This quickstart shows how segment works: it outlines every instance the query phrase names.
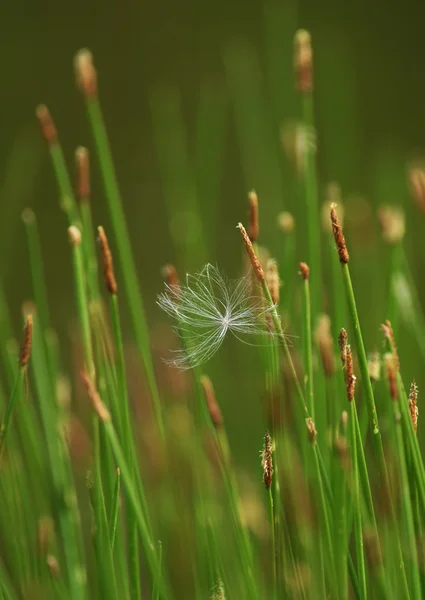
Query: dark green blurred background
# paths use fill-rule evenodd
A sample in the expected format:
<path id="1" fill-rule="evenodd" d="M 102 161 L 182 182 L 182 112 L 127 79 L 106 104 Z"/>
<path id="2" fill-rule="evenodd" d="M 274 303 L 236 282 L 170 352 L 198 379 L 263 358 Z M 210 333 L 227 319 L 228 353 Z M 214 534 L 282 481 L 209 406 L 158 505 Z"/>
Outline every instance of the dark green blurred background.
<path id="1" fill-rule="evenodd" d="M 246 219 L 246 193 L 252 187 L 258 191 L 261 203 L 262 231 L 260 241 L 278 256 L 280 240 L 275 217 L 280 210 L 290 210 L 299 216 L 294 189 L 295 177 L 280 148 L 279 129 L 283 122 L 299 118 L 301 112 L 293 89 L 292 60 L 293 33 L 299 26 L 311 30 L 315 55 L 315 91 L 319 149 L 318 159 L 320 186 L 334 180 L 340 183 L 345 197 L 361 193 L 374 208 L 381 203 L 402 203 L 408 210 L 408 253 L 416 259 L 411 269 L 419 276 L 424 265 L 421 249 L 422 216 L 409 200 L 405 169 L 409 156 L 425 145 L 424 3 L 408 1 L 403 3 L 327 1 L 323 2 L 257 1 L 180 1 L 65 2 L 29 1 L 3 2 L 0 10 L 1 136 L 0 140 L 1 264 L 13 313 L 19 323 L 21 302 L 31 294 L 21 212 L 26 205 L 34 208 L 40 224 L 53 320 L 62 336 L 74 311 L 72 279 L 65 217 L 58 207 L 58 193 L 48 156 L 33 113 L 38 102 L 46 103 L 53 114 L 71 169 L 75 147 L 93 146 L 82 100 L 75 87 L 72 59 L 80 47 L 91 48 L 98 69 L 100 93 L 152 330 L 160 317 L 154 298 L 162 286 L 160 267 L 171 260 L 183 271 L 202 268 L 204 261 L 217 262 L 230 275 L 237 273 L 241 263 L 240 241 L 235 231 L 236 222 Z M 383 304 L 370 302 L 371 279 L 380 267 L 380 256 L 364 261 L 378 239 L 374 220 L 372 240 L 357 230 L 352 226 L 360 243 L 354 269 L 362 318 L 373 327 L 365 334 L 370 346 L 378 341 Z M 177 212 L 187 203 L 200 206 L 207 250 L 199 253 L 198 223 L 190 221 L 186 229 L 170 218 L 174 206 Z M 95 221 L 110 229 L 97 167 L 93 158 L 93 208 Z M 245 373 L 253 357 L 248 354 L 236 367 Z M 374 291 L 374 300 L 386 294 L 383 289 Z"/>

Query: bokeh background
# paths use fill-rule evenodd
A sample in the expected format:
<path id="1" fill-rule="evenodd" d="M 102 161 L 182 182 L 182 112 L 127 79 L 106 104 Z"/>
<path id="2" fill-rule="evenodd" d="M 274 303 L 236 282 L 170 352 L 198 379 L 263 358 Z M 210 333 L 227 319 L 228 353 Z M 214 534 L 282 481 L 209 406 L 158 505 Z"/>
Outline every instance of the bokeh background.
<path id="1" fill-rule="evenodd" d="M 372 284 L 385 263 L 376 211 L 380 203 L 401 204 L 407 213 L 406 247 L 422 300 L 424 256 L 422 249 L 424 218 L 410 199 L 406 175 L 407 162 L 425 147 L 424 3 L 410 0 L 403 3 L 271 0 L 267 1 L 125 0 L 121 2 L 21 0 L 0 7 L 1 134 L 0 139 L 0 264 L 16 325 L 20 324 L 20 305 L 31 293 L 28 263 L 21 211 L 29 205 L 37 214 L 41 233 L 53 321 L 61 336 L 65 352 L 75 306 L 65 215 L 59 209 L 58 192 L 46 149 L 35 118 L 35 106 L 43 101 L 51 109 L 71 170 L 77 145 L 93 146 L 83 103 L 75 84 L 72 60 L 77 49 L 90 47 L 98 70 L 100 94 L 124 202 L 153 341 L 159 357 L 168 335 L 166 321 L 154 302 L 162 286 L 161 265 L 173 261 L 181 273 L 200 269 L 207 262 L 217 263 L 231 277 L 241 272 L 242 248 L 234 225 L 247 217 L 247 192 L 255 187 L 261 202 L 261 242 L 278 260 L 282 244 L 276 216 L 282 209 L 293 212 L 297 221 L 297 262 L 303 259 L 303 213 L 296 194 L 296 175 L 281 146 L 281 127 L 301 117 L 292 71 L 293 35 L 299 26 L 311 30 L 314 49 L 319 182 L 323 201 L 326 184 L 334 180 L 340 183 L 346 208 L 347 235 L 354 245 L 352 267 L 368 349 L 380 343 L 379 325 L 384 319 L 386 289 Z M 247 438 L 256 446 L 262 434 L 261 408 L 249 374 L 255 357 L 247 347 L 237 353 L 230 341 L 208 367 L 210 374 L 221 372 L 215 382 L 218 396 L 239 400 L 222 402 L 229 429 L 237 432 L 242 402 L 246 425 L 234 450 L 243 461 Z M 97 165 L 93 157 L 92 203 L 95 223 L 110 229 Z M 406 379 L 421 379 L 423 366 L 413 351 L 405 365 Z M 123 312 L 126 335 L 131 339 L 130 325 Z"/>

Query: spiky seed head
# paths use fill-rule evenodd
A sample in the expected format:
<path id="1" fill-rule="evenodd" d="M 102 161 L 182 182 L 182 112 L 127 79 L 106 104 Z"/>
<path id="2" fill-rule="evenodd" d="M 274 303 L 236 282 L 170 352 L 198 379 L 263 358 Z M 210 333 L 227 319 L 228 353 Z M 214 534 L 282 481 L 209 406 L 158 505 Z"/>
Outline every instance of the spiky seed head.
<path id="1" fill-rule="evenodd" d="M 387 380 L 391 398 L 395 401 L 398 397 L 398 391 L 396 375 L 395 362 L 393 354 L 388 353 L 384 356 L 387 378 Z"/>
<path id="2" fill-rule="evenodd" d="M 347 344 L 346 347 L 346 362 L 345 366 L 346 370 L 346 387 L 347 397 L 350 403 L 354 400 L 356 378 L 353 371 L 353 362 L 352 355 L 351 346 Z"/>
<path id="3" fill-rule="evenodd" d="M 395 338 L 392 326 L 390 321 L 386 320 L 384 324 L 382 324 L 381 328 L 384 335 L 387 340 L 388 340 L 395 363 L 395 367 L 398 373 L 400 370 L 400 364 L 397 347 L 396 345 Z"/>
<path id="4" fill-rule="evenodd" d="M 340 350 L 341 361 L 344 368 L 345 368 L 346 362 L 346 353 L 348 338 L 345 328 L 341 328 L 338 338 L 338 342 Z"/>
<path id="5" fill-rule="evenodd" d="M 92 53 L 87 49 L 81 49 L 76 55 L 74 59 L 74 64 L 78 86 L 86 98 L 94 98 L 97 94 L 97 74 L 94 66 Z"/>
<path id="6" fill-rule="evenodd" d="M 264 272 L 260 262 L 257 256 L 251 241 L 242 223 L 238 223 L 237 228 L 240 230 L 246 250 L 248 254 L 250 261 L 255 273 L 257 278 L 260 282 L 264 281 Z"/>
<path id="7" fill-rule="evenodd" d="M 103 228 L 104 227 L 98 226 L 98 232 L 99 240 L 101 248 L 103 269 L 105 284 L 110 294 L 116 295 L 118 291 L 117 284 L 115 277 L 113 263 L 112 255 L 110 250 L 108 240 Z"/>
<path id="8" fill-rule="evenodd" d="M 415 381 L 413 381 L 410 388 L 409 399 L 409 408 L 412 422 L 415 433 L 417 432 L 418 414 L 417 400 L 418 398 L 418 389 L 417 385 Z"/>
<path id="9" fill-rule="evenodd" d="M 40 124 L 42 134 L 44 138 L 48 144 L 52 144 L 57 141 L 58 137 L 57 130 L 54 123 L 49 110 L 46 105 L 42 104 L 36 107 L 36 115 L 38 120 Z"/>
<path id="10" fill-rule="evenodd" d="M 299 266 L 300 270 L 300 273 L 304 281 L 306 281 L 309 279 L 310 275 L 310 269 L 308 265 L 304 262 L 300 262 Z"/>
<path id="11" fill-rule="evenodd" d="M 272 452 L 272 440 L 270 435 L 268 431 L 266 431 L 264 442 L 264 447 L 261 454 L 261 463 L 263 470 L 263 479 L 266 489 L 270 489 L 272 482 L 273 471 Z"/>
<path id="12" fill-rule="evenodd" d="M 90 171 L 89 154 L 87 148 L 83 147 L 78 147 L 75 153 L 76 168 L 77 174 L 76 189 L 77 187 L 77 195 L 80 201 L 87 201 L 90 196 Z"/>
<path id="13" fill-rule="evenodd" d="M 248 234 L 250 239 L 252 243 L 256 242 L 259 236 L 259 219 L 258 198 L 257 193 L 253 190 L 248 194 L 249 206 L 249 219 Z"/>
<path id="14" fill-rule="evenodd" d="M 306 418 L 306 423 L 308 434 L 309 439 L 312 444 L 314 444 L 316 440 L 317 435 L 317 431 L 315 427 L 315 425 L 312 418 Z"/>
<path id="15" fill-rule="evenodd" d="M 329 218 L 329 207 L 333 204 L 338 206 L 338 216 L 341 227 L 343 227 L 344 223 L 344 206 L 342 203 L 342 193 L 341 188 L 339 184 L 335 182 L 331 182 L 326 186 L 325 191 L 325 201 L 322 206 L 321 216 L 323 229 L 327 232 L 332 232 L 332 223 Z"/>
<path id="16" fill-rule="evenodd" d="M 174 265 L 170 264 L 166 264 L 162 269 L 162 274 L 164 279 L 168 286 L 175 287 L 176 287 L 180 286 L 180 282 L 177 271 Z"/>
<path id="17" fill-rule="evenodd" d="M 27 366 L 29 362 L 31 353 L 32 340 L 33 334 L 33 316 L 29 313 L 26 317 L 26 322 L 24 330 L 24 337 L 21 348 L 19 358 L 19 364 L 22 369 Z"/>
<path id="18" fill-rule="evenodd" d="M 311 36 L 309 32 L 303 29 L 301 29 L 296 32 L 294 40 L 294 66 L 296 81 L 296 86 L 297 90 L 303 93 L 311 92 L 313 88 L 313 52 L 311 42 Z"/>
<path id="19" fill-rule="evenodd" d="M 331 208 L 330 212 L 332 228 L 339 259 L 342 264 L 348 264 L 349 260 L 349 254 L 347 249 L 344 235 L 342 229 L 342 227 L 335 209 L 336 209 L 336 205 L 331 203 Z"/>

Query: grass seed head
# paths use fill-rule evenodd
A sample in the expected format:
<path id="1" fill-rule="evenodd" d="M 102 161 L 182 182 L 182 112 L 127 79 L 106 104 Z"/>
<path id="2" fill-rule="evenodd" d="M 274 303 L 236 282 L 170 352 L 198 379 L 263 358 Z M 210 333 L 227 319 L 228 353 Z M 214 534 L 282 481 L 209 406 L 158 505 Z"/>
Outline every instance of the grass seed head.
<path id="1" fill-rule="evenodd" d="M 368 358 L 368 369 L 369 377 L 371 381 L 375 382 L 380 380 L 381 366 L 381 360 L 379 352 L 372 352 Z"/>
<path id="2" fill-rule="evenodd" d="M 57 142 L 58 138 L 57 130 L 54 123 L 49 110 L 46 105 L 40 104 L 36 109 L 36 116 L 39 121 L 41 129 L 42 134 L 47 143 L 50 144 Z"/>
<path id="3" fill-rule="evenodd" d="M 107 422 L 111 420 L 111 416 L 95 387 L 93 382 L 89 375 L 86 369 L 83 369 L 81 375 L 83 382 L 84 383 L 89 397 L 92 403 L 93 407 L 95 411 L 99 417 L 103 422 Z"/>
<path id="4" fill-rule="evenodd" d="M 257 193 L 253 190 L 248 194 L 249 206 L 249 221 L 248 234 L 251 241 L 253 244 L 257 241 L 259 234 L 259 221 L 258 198 Z"/>
<path id="5" fill-rule="evenodd" d="M 387 340 L 388 340 L 395 363 L 395 366 L 398 373 L 400 370 L 400 363 L 394 334 L 392 326 L 390 321 L 386 320 L 384 324 L 382 324 L 381 328 L 384 335 Z"/>
<path id="6" fill-rule="evenodd" d="M 294 66 L 296 81 L 296 89 L 303 93 L 308 93 L 313 91 L 313 52 L 311 42 L 311 36 L 309 32 L 303 29 L 301 29 L 296 32 L 294 40 Z"/>
<path id="7" fill-rule="evenodd" d="M 97 94 L 97 74 L 94 66 L 92 53 L 87 49 L 81 49 L 76 55 L 74 59 L 74 64 L 78 86 L 87 99 L 94 98 Z"/>
<path id="8" fill-rule="evenodd" d="M 312 418 L 307 418 L 306 421 L 305 419 L 308 432 L 308 436 L 311 443 L 314 444 L 316 440 L 317 435 L 317 431 L 315 427 L 315 425 Z"/>
<path id="9" fill-rule="evenodd" d="M 300 273 L 304 281 L 306 281 L 309 279 L 310 273 L 310 269 L 308 265 L 304 262 L 301 262 L 299 263 Z"/>
<path id="10" fill-rule="evenodd" d="M 331 322 L 328 315 L 323 314 L 319 316 L 315 333 L 316 340 L 321 356 L 324 372 L 327 377 L 332 377 L 335 372 L 335 360 L 333 342 L 331 331 Z"/>
<path id="11" fill-rule="evenodd" d="M 390 245 L 395 245 L 399 243 L 403 240 L 405 233 L 405 221 L 404 212 L 401 207 L 384 205 L 379 208 L 378 213 L 382 231 L 383 240 Z"/>
<path id="12" fill-rule="evenodd" d="M 107 289 L 111 295 L 116 295 L 118 291 L 117 283 L 115 278 L 114 271 L 112 255 L 110 250 L 108 240 L 104 231 L 103 227 L 99 226 L 98 229 L 98 235 L 101 248 L 102 259 L 103 269 L 104 278 Z"/>
<path id="13" fill-rule="evenodd" d="M 281 282 L 279 276 L 277 261 L 271 258 L 267 260 L 265 273 L 266 283 L 273 301 L 275 305 L 279 304 L 280 298 L 280 290 Z"/>
<path id="14" fill-rule="evenodd" d="M 216 429 L 222 429 L 223 425 L 223 419 L 222 414 L 220 408 L 216 399 L 214 388 L 212 383 L 209 377 L 204 375 L 205 376 L 201 376 L 200 380 L 203 390 L 207 406 L 210 417 L 213 424 Z"/>
<path id="15" fill-rule="evenodd" d="M 415 381 L 413 381 L 410 388 L 409 399 L 409 408 L 412 422 L 415 433 L 417 432 L 418 414 L 417 400 L 418 398 L 418 387 Z"/>
<path id="16" fill-rule="evenodd" d="M 346 361 L 345 365 L 346 369 L 346 387 L 347 397 L 350 402 L 354 401 L 356 377 L 353 372 L 353 360 L 352 355 L 351 346 L 347 344 L 346 347 Z"/>
<path id="17" fill-rule="evenodd" d="M 343 327 L 340 331 L 338 338 L 338 342 L 340 350 L 341 361 L 343 366 L 344 369 L 346 365 L 346 352 L 348 340 L 347 332 L 346 331 Z"/>
<path id="18" fill-rule="evenodd" d="M 425 214 L 425 171 L 424 164 L 420 166 L 416 166 L 411 168 L 409 172 L 409 179 L 411 192 L 414 199 L 419 209 Z"/>
<path id="19" fill-rule="evenodd" d="M 295 220 L 293 216 L 290 212 L 281 212 L 278 216 L 278 225 L 279 227 L 284 233 L 289 234 L 293 232 L 295 228 Z"/>
<path id="20" fill-rule="evenodd" d="M 391 398 L 395 401 L 398 397 L 398 392 L 396 374 L 394 357 L 392 353 L 388 353 L 384 356 L 387 376 L 388 385 L 390 393 Z"/>
<path id="21" fill-rule="evenodd" d="M 247 253 L 257 278 L 260 282 L 264 282 L 264 272 L 260 262 L 257 256 L 251 241 L 242 223 L 238 223 L 237 228 L 240 230 Z"/>
<path id="22" fill-rule="evenodd" d="M 26 315 L 26 322 L 24 330 L 24 336 L 20 352 L 19 359 L 19 365 L 22 369 L 28 365 L 30 359 L 32 342 L 33 330 L 33 318 L 31 314 Z"/>
<path id="23" fill-rule="evenodd" d="M 349 260 L 349 254 L 347 249 L 344 235 L 342 229 L 342 227 L 335 209 L 337 205 L 331 204 L 330 216 L 331 218 L 332 229 L 335 241 L 339 259 L 342 264 L 348 264 Z"/>
<path id="24" fill-rule="evenodd" d="M 86 147 L 78 147 L 75 153 L 76 171 L 77 176 L 76 181 L 77 195 L 80 201 L 87 201 L 90 196 L 90 170 L 89 153 Z"/>
<path id="25" fill-rule="evenodd" d="M 272 452 L 272 440 L 270 435 L 268 431 L 266 431 L 264 442 L 264 447 L 261 454 L 261 463 L 263 470 L 263 479 L 266 489 L 270 489 L 272 482 L 273 471 Z"/>
<path id="26" fill-rule="evenodd" d="M 70 226 L 68 229 L 68 234 L 69 240 L 73 246 L 79 246 L 81 243 L 81 238 L 82 238 L 80 229 L 78 227 L 74 226 Z"/>

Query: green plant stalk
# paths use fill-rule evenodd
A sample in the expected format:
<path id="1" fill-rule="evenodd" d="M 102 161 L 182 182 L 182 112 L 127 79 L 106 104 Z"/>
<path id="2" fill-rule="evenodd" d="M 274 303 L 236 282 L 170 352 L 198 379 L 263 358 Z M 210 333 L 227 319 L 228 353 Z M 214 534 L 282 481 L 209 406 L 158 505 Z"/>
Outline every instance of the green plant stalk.
<path id="1" fill-rule="evenodd" d="M 152 596 L 152 600 L 160 600 L 160 594 L 159 587 L 158 589 L 156 585 L 154 588 L 154 590 Z M 159 555 L 160 570 L 162 567 L 162 545 L 161 541 L 158 541 Z"/>
<path id="2" fill-rule="evenodd" d="M 70 225 L 74 225 L 78 226 L 80 223 L 80 218 L 77 207 L 73 190 L 60 141 L 57 140 L 49 144 L 49 151 L 61 196 L 61 207 L 67 215 Z"/>
<path id="3" fill-rule="evenodd" d="M 20 367 L 15 382 L 10 399 L 7 405 L 6 410 L 0 429 L 0 458 L 2 455 L 4 447 L 16 405 L 19 399 L 23 397 L 26 368 L 24 367 Z"/>
<path id="4" fill-rule="evenodd" d="M 161 597 L 164 600 L 172 599 L 172 596 L 165 578 L 161 572 L 161 564 L 151 537 L 147 523 L 139 504 L 136 488 L 133 483 L 132 475 L 131 474 L 132 470 L 126 460 L 111 420 L 101 420 L 115 457 L 117 463 L 120 469 L 123 484 L 127 492 L 129 502 L 133 509 L 137 522 L 141 539 L 144 547 L 146 559 L 153 577 L 154 583 L 160 591 Z"/>
<path id="5" fill-rule="evenodd" d="M 320 231 L 320 214 L 318 198 L 318 189 L 315 160 L 315 150 L 314 145 L 306 142 L 306 147 L 304 155 L 304 170 L 305 184 L 304 188 L 307 220 L 307 262 L 311 269 L 311 276 L 312 314 L 313 322 L 321 311 L 322 303 L 322 281 Z M 313 97 L 312 93 L 302 93 L 302 110 L 304 123 L 307 128 L 307 133 L 315 134 L 315 127 Z"/>
<path id="6" fill-rule="evenodd" d="M 303 296 L 304 344 L 304 358 L 306 374 L 306 392 L 307 404 L 310 416 L 315 420 L 314 399 L 313 371 L 312 348 L 311 314 L 311 305 L 309 280 L 308 278 L 303 281 Z M 319 426 L 319 429 L 323 430 L 325 429 Z"/>
<path id="7" fill-rule="evenodd" d="M 341 600 L 348 600 L 348 543 L 347 524 L 348 520 L 347 509 L 347 487 L 345 479 L 345 475 L 343 467 L 338 460 L 336 467 L 334 480 L 335 500 L 334 520 L 335 543 L 336 569 Z"/>
<path id="8" fill-rule="evenodd" d="M 49 472 L 54 503 L 55 515 L 58 519 L 61 536 L 64 541 L 64 550 L 66 567 L 70 588 L 70 599 L 75 600 L 84 600 L 86 596 L 86 589 L 85 568 L 83 558 L 83 551 L 79 525 L 80 519 L 75 489 L 68 463 L 69 459 L 64 441 L 58 432 L 58 412 L 55 403 L 53 390 L 41 332 L 37 321 L 34 317 L 33 326 L 33 339 L 31 357 L 31 365 L 40 406 L 40 415 L 44 433 L 49 465 Z"/>
<path id="9" fill-rule="evenodd" d="M 273 500 L 273 496 L 271 486 L 268 490 L 269 510 L 269 516 L 272 535 L 272 571 L 273 575 L 272 584 L 272 598 L 275 600 L 277 599 L 277 563 L 278 555 L 276 543 L 275 526 L 274 505 Z"/>
<path id="10" fill-rule="evenodd" d="M 109 520 L 110 540 L 111 550 L 114 551 L 115 542 L 118 520 L 119 509 L 120 493 L 120 472 L 119 467 L 116 472 L 116 476 L 114 494 L 113 500 L 111 508 L 111 514 Z"/>
<path id="11" fill-rule="evenodd" d="M 350 441 L 353 470 L 353 491 L 354 501 L 353 503 L 354 533 L 357 561 L 357 567 L 361 592 L 361 599 L 367 599 L 367 584 L 365 563 L 363 546 L 362 523 L 362 519 L 360 501 L 360 494 L 359 473 L 357 453 L 356 410 L 354 398 L 350 403 Z"/>
<path id="12" fill-rule="evenodd" d="M 132 465 L 134 476 L 138 473 L 138 469 L 134 439 L 129 412 L 129 400 L 126 379 L 124 351 L 121 330 L 118 302 L 117 294 L 111 294 L 110 301 L 115 346 L 117 354 L 116 366 L 118 401 L 119 413 L 118 418 L 121 425 L 121 437 L 126 458 L 129 465 Z M 129 505 L 127 511 L 128 546 L 129 550 L 129 559 L 130 587 L 131 597 L 139 598 L 141 594 L 139 556 L 137 525 L 134 513 Z"/>
<path id="13" fill-rule="evenodd" d="M 348 264 L 341 263 L 344 285 L 351 319 L 354 332 L 361 376 L 365 393 L 365 398 L 369 417 L 370 425 L 373 433 L 372 437 L 376 458 L 378 462 L 379 473 L 391 506 L 391 512 L 395 524 L 396 522 L 396 516 L 392 498 L 391 490 L 382 442 L 381 434 L 375 404 L 373 391 L 368 370 L 368 364 L 359 321 L 354 293 L 351 280 Z M 397 532 L 397 541 L 403 584 L 403 597 L 408 598 L 410 597 L 399 536 Z"/>
<path id="14" fill-rule="evenodd" d="M 137 346 L 142 359 L 152 400 L 160 437 L 164 441 L 165 435 L 162 412 L 159 394 L 155 378 L 152 360 L 149 347 L 148 332 L 142 297 L 140 292 L 126 224 L 119 190 L 102 113 L 99 102 L 97 97 L 85 99 L 89 118 L 96 145 L 98 159 L 103 179 L 104 186 L 117 246 L 119 261 L 132 320 Z"/>
<path id="15" fill-rule="evenodd" d="M 405 454 L 403 433 L 401 423 L 401 418 L 399 402 L 398 400 L 393 403 L 396 427 L 395 425 L 399 463 L 399 470 L 401 478 L 402 495 L 404 508 L 403 513 L 409 549 L 410 559 L 410 575 L 412 590 L 412 594 L 414 598 L 421 598 L 421 585 L 419 569 L 419 563 L 417 550 L 416 537 L 417 532 L 415 530 L 411 495 L 412 491 L 409 482 L 408 468 Z"/>
<path id="16" fill-rule="evenodd" d="M 85 271 L 87 279 L 88 296 L 90 300 L 96 301 L 100 298 L 100 294 L 98 280 L 98 272 L 96 256 L 96 251 L 93 232 L 94 233 L 91 208 L 89 201 L 86 199 L 80 202 L 80 209 L 82 224 L 82 239 L 85 267 Z"/>

